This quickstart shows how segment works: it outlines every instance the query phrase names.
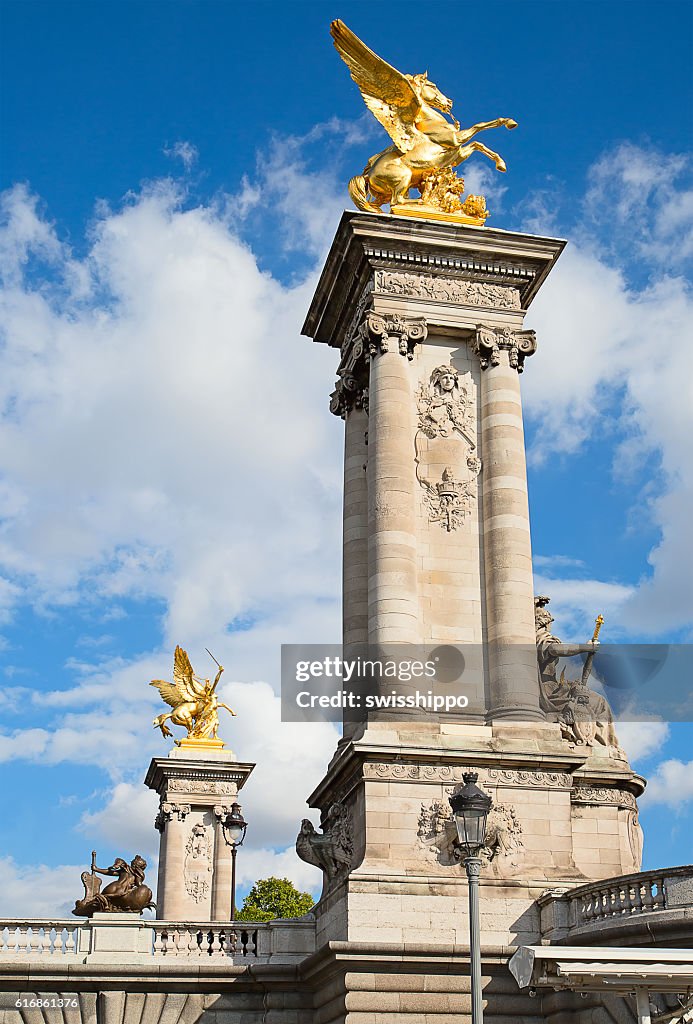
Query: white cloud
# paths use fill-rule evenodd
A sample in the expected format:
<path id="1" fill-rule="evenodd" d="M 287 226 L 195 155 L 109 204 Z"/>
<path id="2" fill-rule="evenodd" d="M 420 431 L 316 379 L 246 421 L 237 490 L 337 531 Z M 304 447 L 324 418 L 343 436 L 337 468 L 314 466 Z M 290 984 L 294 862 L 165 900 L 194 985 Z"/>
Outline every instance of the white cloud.
<path id="1" fill-rule="evenodd" d="M 588 175 L 593 183 L 587 207 L 601 210 L 601 224 L 579 231 L 580 243 L 569 245 L 530 311 L 527 324 L 537 331 L 541 351 L 522 379 L 526 414 L 540 429 L 529 459 L 547 465 L 557 455 L 576 453 L 586 441 L 605 434 L 624 438 L 614 454 L 614 477 L 642 489 L 634 500 L 636 515 L 646 515 L 662 536 L 649 558 L 651 568 L 627 592 L 614 593 L 620 626 L 641 637 L 692 626 L 693 606 L 690 579 L 693 574 L 693 548 L 689 542 L 689 511 L 693 497 L 693 451 L 689 442 L 693 431 L 693 302 L 686 282 L 670 270 L 674 265 L 656 239 L 681 255 L 688 244 L 684 238 L 687 204 L 676 177 L 684 168 L 683 158 L 663 156 L 628 145 L 606 155 Z M 653 262 L 647 284 L 636 287 L 626 279 L 624 268 L 632 259 L 634 247 L 651 243 Z M 601 239 L 613 233 L 607 190 L 609 168 L 622 188 L 618 217 L 622 230 L 614 253 L 605 252 Z M 680 197 L 682 214 L 668 236 L 660 224 L 664 211 L 675 205 Z M 637 218 L 629 216 L 638 196 L 653 200 L 638 207 Z M 666 180 L 666 198 L 657 182 Z"/>
<path id="2" fill-rule="evenodd" d="M 196 146 L 188 141 L 178 141 L 170 147 L 164 148 L 164 154 L 171 158 L 181 160 L 187 172 L 197 162 L 199 154 Z"/>
<path id="3" fill-rule="evenodd" d="M 620 609 L 632 593 L 633 588 L 616 582 L 609 582 L 592 579 L 574 579 L 535 574 L 534 587 L 536 595 L 546 595 L 551 599 L 550 610 L 561 630 L 573 636 L 577 633 L 592 634 L 596 615 L 601 612 L 612 625 L 618 625 L 620 618 Z"/>
<path id="4" fill-rule="evenodd" d="M 669 727 L 666 722 L 654 720 L 640 721 L 616 721 L 615 725 L 618 738 L 632 763 L 639 760 L 643 760 L 662 749 L 669 736 Z"/>
<path id="5" fill-rule="evenodd" d="M 4 918 L 70 918 L 76 898 L 82 895 L 80 876 L 85 867 L 68 865 L 50 866 L 43 864 L 19 865 L 10 857 L 0 858 L 0 877 L 1 913 Z"/>
<path id="6" fill-rule="evenodd" d="M 95 845 L 99 840 L 120 851 L 120 855 L 129 860 L 137 853 L 145 857 L 149 863 L 148 877 L 156 878 L 151 866 L 158 856 L 159 835 L 153 824 L 158 808 L 158 800 L 156 794 L 141 784 L 137 786 L 123 782 L 115 785 L 108 801 L 103 808 L 95 812 L 87 812 L 82 815 L 78 828 Z M 151 882 L 152 889 L 157 888 Z"/>
<path id="7" fill-rule="evenodd" d="M 664 804 L 678 810 L 683 809 L 686 804 L 693 800 L 693 761 L 685 763 L 677 759 L 670 759 L 659 764 L 655 772 L 650 778 L 644 795 L 641 799 L 642 806 L 645 807 L 656 804 Z"/>

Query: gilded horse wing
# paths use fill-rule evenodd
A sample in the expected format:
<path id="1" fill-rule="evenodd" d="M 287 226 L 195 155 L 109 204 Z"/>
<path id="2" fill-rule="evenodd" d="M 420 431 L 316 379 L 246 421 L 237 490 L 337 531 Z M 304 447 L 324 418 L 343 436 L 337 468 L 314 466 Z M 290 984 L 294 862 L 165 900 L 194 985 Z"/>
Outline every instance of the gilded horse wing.
<path id="1" fill-rule="evenodd" d="M 409 80 L 370 49 L 340 20 L 334 20 L 330 29 L 335 47 L 349 69 L 353 80 L 357 85 L 368 108 L 386 130 L 399 150 L 405 153 L 413 148 L 420 136 L 413 124 L 421 109 L 421 104 Z"/>
<path id="2" fill-rule="evenodd" d="M 150 684 L 158 689 L 163 700 L 174 709 L 185 702 L 197 702 L 200 696 L 195 686 L 192 667 L 187 654 L 183 649 L 177 645 L 174 656 L 174 682 L 170 683 L 163 680 L 152 680 Z"/>

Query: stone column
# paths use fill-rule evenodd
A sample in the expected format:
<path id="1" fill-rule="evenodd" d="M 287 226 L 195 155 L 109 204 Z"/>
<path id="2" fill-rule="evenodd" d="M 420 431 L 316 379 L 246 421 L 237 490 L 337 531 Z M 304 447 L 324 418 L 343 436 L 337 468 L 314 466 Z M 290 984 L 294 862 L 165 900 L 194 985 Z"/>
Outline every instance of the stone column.
<path id="1" fill-rule="evenodd" d="M 153 758 L 144 783 L 160 795 L 160 808 L 154 825 L 161 833 L 157 899 L 157 919 L 205 922 L 230 919 L 230 855 L 220 831 L 220 820 L 236 797 L 254 768 L 254 764 L 237 762 L 233 753 L 203 740 L 187 740 L 172 749 L 167 757 Z"/>
<path id="2" fill-rule="evenodd" d="M 165 833 L 165 842 L 162 846 L 163 866 L 159 870 L 159 888 L 157 912 L 158 919 L 177 920 L 185 916 L 183 911 L 185 903 L 183 885 L 183 873 L 185 853 L 185 840 L 186 834 L 185 819 L 191 810 L 190 804 L 179 804 L 163 803 L 157 819 L 159 826 Z"/>
<path id="3" fill-rule="evenodd" d="M 531 546 L 522 410 L 519 377 L 525 358 L 537 349 L 534 332 L 478 326 L 473 345 L 481 363 L 481 432 L 484 569 L 487 613 L 486 617 L 490 684 L 490 720 L 503 718 L 521 720 L 542 719 L 537 672 Z"/>
<path id="4" fill-rule="evenodd" d="M 426 321 L 394 315 L 385 317 L 369 312 L 362 327 L 367 334 L 370 357 L 368 464 L 368 564 L 369 643 L 418 643 L 421 638 L 417 589 L 416 510 L 416 483 L 414 453 L 414 412 L 410 365 L 413 347 L 427 338 Z"/>
<path id="5" fill-rule="evenodd" d="M 366 470 L 368 453 L 367 438 L 370 419 L 363 406 L 354 408 L 345 415 L 344 507 L 343 516 L 343 645 L 368 643 L 368 491 Z"/>
<path id="6" fill-rule="evenodd" d="M 215 805 L 214 810 L 215 824 L 214 847 L 214 863 L 211 902 L 211 916 L 213 921 L 230 921 L 231 893 L 232 856 L 231 848 L 224 838 L 222 823 L 224 816 L 230 811 L 230 807 Z"/>

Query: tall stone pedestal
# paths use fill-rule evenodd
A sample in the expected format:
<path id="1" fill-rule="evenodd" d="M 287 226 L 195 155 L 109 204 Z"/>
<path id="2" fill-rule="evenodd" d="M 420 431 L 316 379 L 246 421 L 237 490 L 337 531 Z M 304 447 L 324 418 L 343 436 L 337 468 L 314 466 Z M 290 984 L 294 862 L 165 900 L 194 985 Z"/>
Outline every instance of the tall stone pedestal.
<path id="1" fill-rule="evenodd" d="M 341 221 L 304 326 L 305 335 L 340 350 L 338 377 L 330 408 L 345 420 L 343 636 L 346 656 L 363 644 L 414 644 L 421 653 L 449 644 L 473 652 L 480 669 L 470 708 L 456 715 L 349 724 L 325 777 L 308 801 L 321 811 L 325 841 L 339 847 L 316 910 L 318 951 L 322 948 L 327 981 L 320 1021 L 350 1021 L 349 1005 L 373 1022 L 398 1021 L 397 1007 L 428 1021 L 468 1011 L 467 996 L 448 996 L 428 978 L 411 981 L 408 991 L 419 993 L 410 1007 L 394 979 L 380 981 L 393 998 L 372 992 L 354 965 L 359 958 L 385 972 L 383 942 L 415 963 L 418 949 L 423 971 L 450 971 L 430 964 L 456 958 L 464 975 L 469 938 L 466 876 L 453 854 L 454 828 L 447 799 L 471 767 L 494 801 L 481 880 L 481 935 L 492 989 L 515 993 L 515 1002 L 499 1000 L 490 1011 L 515 1019 L 533 1016 L 532 1004 L 512 986 L 499 950 L 540 940 L 537 898 L 550 887 L 567 887 L 640 869 L 640 839 L 636 800 L 644 785 L 618 749 L 569 741 L 557 720 L 547 720 L 539 680 L 520 375 L 538 346 L 533 332 L 524 329 L 524 314 L 566 243 L 554 239 L 391 216 L 346 212 Z"/>
<path id="2" fill-rule="evenodd" d="M 157 896 L 157 918 L 166 920 L 225 921 L 230 919 L 231 899 L 231 849 L 225 841 L 221 824 L 255 765 L 236 762 L 233 752 L 208 742 L 183 741 L 181 746 L 173 747 L 167 758 L 152 758 L 144 783 L 160 795 L 160 807 L 155 824 L 161 834 Z"/>

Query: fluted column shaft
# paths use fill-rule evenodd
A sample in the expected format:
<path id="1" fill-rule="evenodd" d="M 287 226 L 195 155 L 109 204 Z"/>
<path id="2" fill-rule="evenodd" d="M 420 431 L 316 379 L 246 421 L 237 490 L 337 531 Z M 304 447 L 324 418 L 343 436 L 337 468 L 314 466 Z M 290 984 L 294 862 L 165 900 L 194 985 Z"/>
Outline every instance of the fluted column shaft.
<path id="1" fill-rule="evenodd" d="M 481 430 L 484 562 L 490 683 L 490 718 L 543 719 L 540 708 L 536 656 L 531 545 L 523 423 L 518 368 L 512 365 L 512 349 L 495 352 L 494 361 L 482 369 L 480 389 L 481 407 Z"/>

